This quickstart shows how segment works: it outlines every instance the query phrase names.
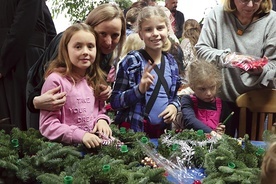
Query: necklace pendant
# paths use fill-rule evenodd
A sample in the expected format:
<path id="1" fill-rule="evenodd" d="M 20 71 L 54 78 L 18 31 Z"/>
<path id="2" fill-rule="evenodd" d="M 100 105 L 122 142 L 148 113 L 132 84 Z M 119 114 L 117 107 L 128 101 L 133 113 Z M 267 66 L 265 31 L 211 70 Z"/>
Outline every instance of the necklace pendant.
<path id="1" fill-rule="evenodd" d="M 236 33 L 240 36 L 244 35 L 243 34 L 243 31 L 239 29 L 238 29 Z"/>

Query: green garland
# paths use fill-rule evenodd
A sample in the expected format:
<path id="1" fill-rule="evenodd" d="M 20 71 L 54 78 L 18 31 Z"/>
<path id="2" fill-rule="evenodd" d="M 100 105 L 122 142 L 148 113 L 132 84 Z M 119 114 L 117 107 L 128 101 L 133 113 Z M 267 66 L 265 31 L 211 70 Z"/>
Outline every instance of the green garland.
<path id="1" fill-rule="evenodd" d="M 37 130 L 31 129 L 24 131 L 14 128 L 9 135 L 0 130 L 0 183 L 41 183 L 45 184 L 59 183 L 63 183 L 65 178 L 73 177 L 73 183 L 83 184 L 90 183 L 100 184 L 103 183 L 170 183 L 164 175 L 165 171 L 163 168 L 155 168 L 141 165 L 141 160 L 146 157 L 140 142 L 141 138 L 145 137 L 145 134 L 141 132 L 125 131 L 118 129 L 115 125 L 111 125 L 113 136 L 127 145 L 128 151 L 122 153 L 115 143 L 108 146 L 103 146 L 96 149 L 87 149 L 82 145 L 71 146 L 49 141 L 43 137 Z M 260 170 L 264 150 L 252 145 L 247 135 L 244 138 L 244 145 L 240 145 L 236 139 L 224 135 L 223 138 L 212 144 L 208 143 L 204 145 L 193 145 L 194 152 L 191 166 L 196 168 L 203 167 L 207 176 L 202 182 L 208 184 L 217 183 L 255 183 L 259 180 Z M 193 142 L 203 142 L 210 139 L 210 135 L 206 134 L 201 134 L 192 130 L 185 130 L 179 133 L 171 131 L 163 135 L 158 140 L 158 152 L 163 156 L 167 158 L 172 158 L 172 155 L 181 155 L 180 149 L 164 143 L 164 139 L 169 137 L 170 141 L 189 140 Z M 144 143 L 154 149 L 152 142 Z"/>
<path id="2" fill-rule="evenodd" d="M 172 145 L 173 143 L 177 144 L 181 141 L 185 141 L 193 148 L 194 152 L 192 162 L 190 165 L 186 165 L 186 167 L 195 167 L 193 168 L 203 167 L 207 176 L 203 179 L 203 183 L 210 184 L 238 184 L 249 183 L 253 184 L 257 183 L 260 179 L 260 169 L 264 152 L 264 148 L 259 148 L 253 145 L 249 139 L 249 135 L 245 135 L 242 145 L 238 140 L 225 135 L 214 144 L 199 145 L 199 144 L 192 145 L 188 143 L 196 141 L 199 142 L 205 141 L 211 138 L 209 134 L 200 134 L 192 130 L 184 130 L 178 133 L 171 131 L 161 137 L 158 141 L 158 152 L 167 158 L 171 158 L 176 155 L 181 156 L 181 149 L 172 149 Z M 170 142 L 170 144 L 165 144 L 166 142 Z"/>
<path id="3" fill-rule="evenodd" d="M 163 168 L 156 168 L 146 167 L 140 164 L 140 161 L 146 156 L 137 142 L 146 135 L 143 133 L 135 133 L 132 131 L 121 132 L 115 125 L 110 125 L 113 131 L 113 135 L 120 140 L 124 140 L 128 148 L 128 152 L 122 152 L 116 147 L 115 143 L 108 146 L 103 146 L 96 149 L 86 149 L 83 145 L 69 146 L 49 141 L 41 136 L 38 130 L 30 129 L 26 131 L 21 131 L 15 127 L 8 136 L 4 131 L 0 131 L 0 183 L 41 183 L 45 184 L 62 183 L 67 176 L 73 177 L 73 183 L 81 184 L 92 183 L 98 184 L 105 183 L 105 184 L 112 183 L 170 183 L 164 175 L 165 171 Z M 153 144 L 149 142 L 148 145 L 153 147 Z M 108 172 L 104 167 L 109 167 Z"/>

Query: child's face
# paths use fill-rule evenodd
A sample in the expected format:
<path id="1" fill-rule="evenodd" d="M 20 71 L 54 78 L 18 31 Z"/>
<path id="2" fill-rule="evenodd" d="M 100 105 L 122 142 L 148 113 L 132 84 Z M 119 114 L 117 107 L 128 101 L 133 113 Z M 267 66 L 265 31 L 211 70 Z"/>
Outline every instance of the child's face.
<path id="1" fill-rule="evenodd" d="M 216 99 L 215 98 L 217 91 L 216 83 L 214 82 L 203 82 L 200 84 L 198 84 L 193 87 L 194 92 L 196 96 L 200 99 L 205 102 L 212 102 Z"/>
<path id="2" fill-rule="evenodd" d="M 148 49 L 157 50 L 161 50 L 163 46 L 166 42 L 168 38 L 168 29 L 165 22 L 163 21 L 158 17 L 153 17 L 149 19 L 144 21 L 141 25 L 141 29 L 139 32 L 140 37 L 143 41 L 144 40 L 146 50 Z"/>
<path id="3" fill-rule="evenodd" d="M 95 61 L 96 55 L 96 41 L 94 35 L 91 33 L 86 31 L 80 30 L 75 33 L 71 38 L 67 46 L 69 58 L 73 66 L 73 71 L 78 74 L 82 76 L 86 73 L 86 69 L 91 66 L 91 64 Z"/>

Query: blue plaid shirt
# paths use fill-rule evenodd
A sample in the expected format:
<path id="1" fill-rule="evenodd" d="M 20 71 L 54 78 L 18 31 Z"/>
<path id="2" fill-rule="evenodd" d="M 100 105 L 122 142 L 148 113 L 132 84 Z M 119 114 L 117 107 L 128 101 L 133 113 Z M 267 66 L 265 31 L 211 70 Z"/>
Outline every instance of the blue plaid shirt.
<path id="1" fill-rule="evenodd" d="M 146 103 L 145 94 L 141 94 L 138 88 L 144 69 L 144 65 L 141 63 L 146 61 L 144 57 L 137 51 L 132 51 L 126 55 L 120 63 L 118 69 L 115 82 L 110 100 L 111 107 L 118 112 L 115 119 L 115 123 L 119 124 L 123 122 L 128 122 L 131 124 L 131 128 L 135 131 L 144 131 L 143 120 L 144 122 L 144 114 Z M 170 91 L 170 95 L 168 100 L 169 104 L 174 104 L 179 111 L 180 109 L 180 102 L 177 93 L 180 84 L 180 80 L 177 62 L 175 60 L 171 54 L 167 53 L 163 53 L 165 56 L 165 60 L 169 60 L 168 61 L 171 71 L 172 80 L 172 84 L 173 85 L 169 86 Z"/>

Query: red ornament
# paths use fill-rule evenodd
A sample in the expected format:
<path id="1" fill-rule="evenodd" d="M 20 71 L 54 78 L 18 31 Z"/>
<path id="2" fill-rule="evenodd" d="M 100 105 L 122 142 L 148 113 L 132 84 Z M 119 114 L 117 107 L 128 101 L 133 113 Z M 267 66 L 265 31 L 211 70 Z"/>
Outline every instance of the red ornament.
<path id="1" fill-rule="evenodd" d="M 201 181 L 199 180 L 194 180 L 193 184 L 201 184 Z"/>
<path id="2" fill-rule="evenodd" d="M 180 133 L 184 130 L 182 129 L 177 129 L 176 128 L 175 133 Z"/>
<path id="3" fill-rule="evenodd" d="M 206 138 L 207 139 L 211 139 L 212 138 L 211 134 L 205 134 Z"/>

